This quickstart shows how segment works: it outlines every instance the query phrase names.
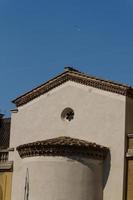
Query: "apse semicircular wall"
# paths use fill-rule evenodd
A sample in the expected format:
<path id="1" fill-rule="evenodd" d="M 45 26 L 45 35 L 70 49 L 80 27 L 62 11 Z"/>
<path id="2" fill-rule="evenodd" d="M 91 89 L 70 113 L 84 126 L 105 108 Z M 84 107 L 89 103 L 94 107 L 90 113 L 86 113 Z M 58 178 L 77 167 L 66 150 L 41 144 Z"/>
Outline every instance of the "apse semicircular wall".
<path id="1" fill-rule="evenodd" d="M 103 200 L 103 167 L 104 161 L 109 151 L 109 149 L 105 147 L 92 143 L 86 141 L 68 137 L 59 137 L 41 141 L 39 141 L 18 146 L 17 149 L 19 154 L 23 161 L 23 166 L 20 166 L 24 174 L 25 171 L 25 177 L 23 177 L 24 186 L 25 190 L 24 193 L 29 199 L 36 200 L 36 199 L 41 200 L 45 198 L 47 200 L 66 200 L 70 199 L 75 200 Z"/>

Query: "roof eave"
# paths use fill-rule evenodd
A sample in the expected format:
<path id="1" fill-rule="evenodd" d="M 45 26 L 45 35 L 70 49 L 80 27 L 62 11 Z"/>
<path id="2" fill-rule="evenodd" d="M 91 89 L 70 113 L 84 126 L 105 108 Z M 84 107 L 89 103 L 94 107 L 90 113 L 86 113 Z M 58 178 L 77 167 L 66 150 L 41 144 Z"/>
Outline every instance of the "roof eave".
<path id="1" fill-rule="evenodd" d="M 18 107 L 23 105 L 27 103 L 37 97 L 55 88 L 69 80 L 72 81 L 85 85 L 90 86 L 103 90 L 114 93 L 126 96 L 133 98 L 133 88 L 126 86 L 128 85 L 119 84 L 114 82 L 96 78 L 85 74 L 77 71 L 68 70 L 60 74 L 52 79 L 28 92 L 12 101 Z"/>

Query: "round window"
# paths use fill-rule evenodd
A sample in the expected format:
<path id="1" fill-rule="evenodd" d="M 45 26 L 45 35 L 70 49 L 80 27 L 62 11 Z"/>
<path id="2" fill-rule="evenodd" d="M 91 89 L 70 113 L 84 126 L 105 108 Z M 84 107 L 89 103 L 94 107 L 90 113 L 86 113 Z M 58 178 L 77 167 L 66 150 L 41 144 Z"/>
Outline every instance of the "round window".
<path id="1" fill-rule="evenodd" d="M 73 109 L 72 109 L 68 107 L 69 108 L 66 108 L 62 111 L 61 116 L 62 119 L 66 121 L 70 121 L 74 119 L 74 113 Z"/>

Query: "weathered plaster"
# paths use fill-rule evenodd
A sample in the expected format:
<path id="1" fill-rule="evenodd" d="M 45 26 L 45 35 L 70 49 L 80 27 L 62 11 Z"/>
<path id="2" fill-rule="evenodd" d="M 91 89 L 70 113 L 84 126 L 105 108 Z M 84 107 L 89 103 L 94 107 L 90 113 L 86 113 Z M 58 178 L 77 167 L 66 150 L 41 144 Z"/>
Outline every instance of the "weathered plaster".
<path id="1" fill-rule="evenodd" d="M 105 163 L 104 168 L 105 184 L 103 196 L 103 200 L 122 200 L 123 188 L 124 160 L 124 148 L 125 126 L 125 113 L 126 97 L 87 86 L 85 86 L 69 81 L 62 85 L 18 108 L 18 112 L 12 114 L 11 137 L 10 147 L 16 147 L 22 144 L 55 137 L 64 136 L 68 136 L 86 140 L 91 142 L 95 142 L 98 144 L 109 147 L 111 155 Z M 10 154 L 10 159 L 14 160 L 13 188 L 12 199 L 15 200 L 21 200 L 16 194 L 16 187 L 20 187 L 19 192 L 23 193 L 23 181 L 25 175 L 25 171 L 23 168 L 23 160 L 21 160 L 17 152 L 15 152 Z M 74 119 L 70 122 L 63 121 L 61 118 L 61 112 L 66 107 L 71 107 L 75 113 Z M 37 169 L 42 171 L 42 165 L 35 164 L 35 172 Z M 21 175 L 21 181 L 18 181 Z M 36 173 L 34 173 L 35 177 Z"/>

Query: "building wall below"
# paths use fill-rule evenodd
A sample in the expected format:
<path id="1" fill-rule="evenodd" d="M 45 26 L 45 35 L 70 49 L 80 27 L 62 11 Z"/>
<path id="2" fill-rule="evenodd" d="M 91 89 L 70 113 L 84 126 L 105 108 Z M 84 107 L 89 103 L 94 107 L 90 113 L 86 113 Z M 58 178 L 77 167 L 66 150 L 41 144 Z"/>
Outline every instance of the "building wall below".
<path id="1" fill-rule="evenodd" d="M 12 172 L 0 172 L 0 200 L 10 200 L 11 198 L 11 193 L 12 179 Z"/>
<path id="2" fill-rule="evenodd" d="M 90 200 L 103 200 L 103 187 L 102 180 L 103 182 L 102 171 L 102 161 L 98 161 L 94 160 L 77 158 L 55 157 L 35 157 L 31 158 L 26 158 L 22 160 L 21 168 L 17 169 L 15 176 L 15 180 L 16 179 L 18 183 L 21 182 L 21 184 L 17 184 L 17 188 L 13 188 L 18 192 L 15 192 L 14 190 L 12 200 L 23 200 L 24 196 L 29 196 L 29 199 L 36 200 L 40 200 L 44 199 L 49 200 L 66 200 L 70 199 L 75 200 Z"/>
<path id="3" fill-rule="evenodd" d="M 133 200 L 133 160 L 128 160 L 128 167 L 127 182 L 127 200 Z"/>
<path id="4" fill-rule="evenodd" d="M 87 86 L 85 86 L 69 81 L 62 85 L 18 108 L 18 112 L 12 114 L 11 133 L 10 147 L 14 147 L 15 148 L 20 145 L 43 140 L 62 136 L 66 136 L 85 140 L 90 142 L 94 142 L 101 145 L 108 147 L 110 150 L 110 157 L 107 161 L 104 170 L 107 175 L 104 184 L 104 189 L 103 200 L 111 200 L 109 199 L 117 200 L 123 200 L 123 181 L 124 167 L 125 145 L 125 112 L 126 100 L 125 96 L 120 95 L 108 92 Z M 21 188 L 22 181 L 18 181 L 17 175 L 22 166 L 22 162 L 19 156 L 17 151 L 13 151 L 15 152 L 10 152 L 10 157 L 9 159 L 14 161 L 13 190 L 15 194 L 16 187 L 18 187 L 18 182 Z M 61 119 L 61 115 L 64 109 L 69 107 L 73 109 L 74 113 L 74 118 L 69 122 Z M 17 198 L 13 200 L 18 200 Z"/>

